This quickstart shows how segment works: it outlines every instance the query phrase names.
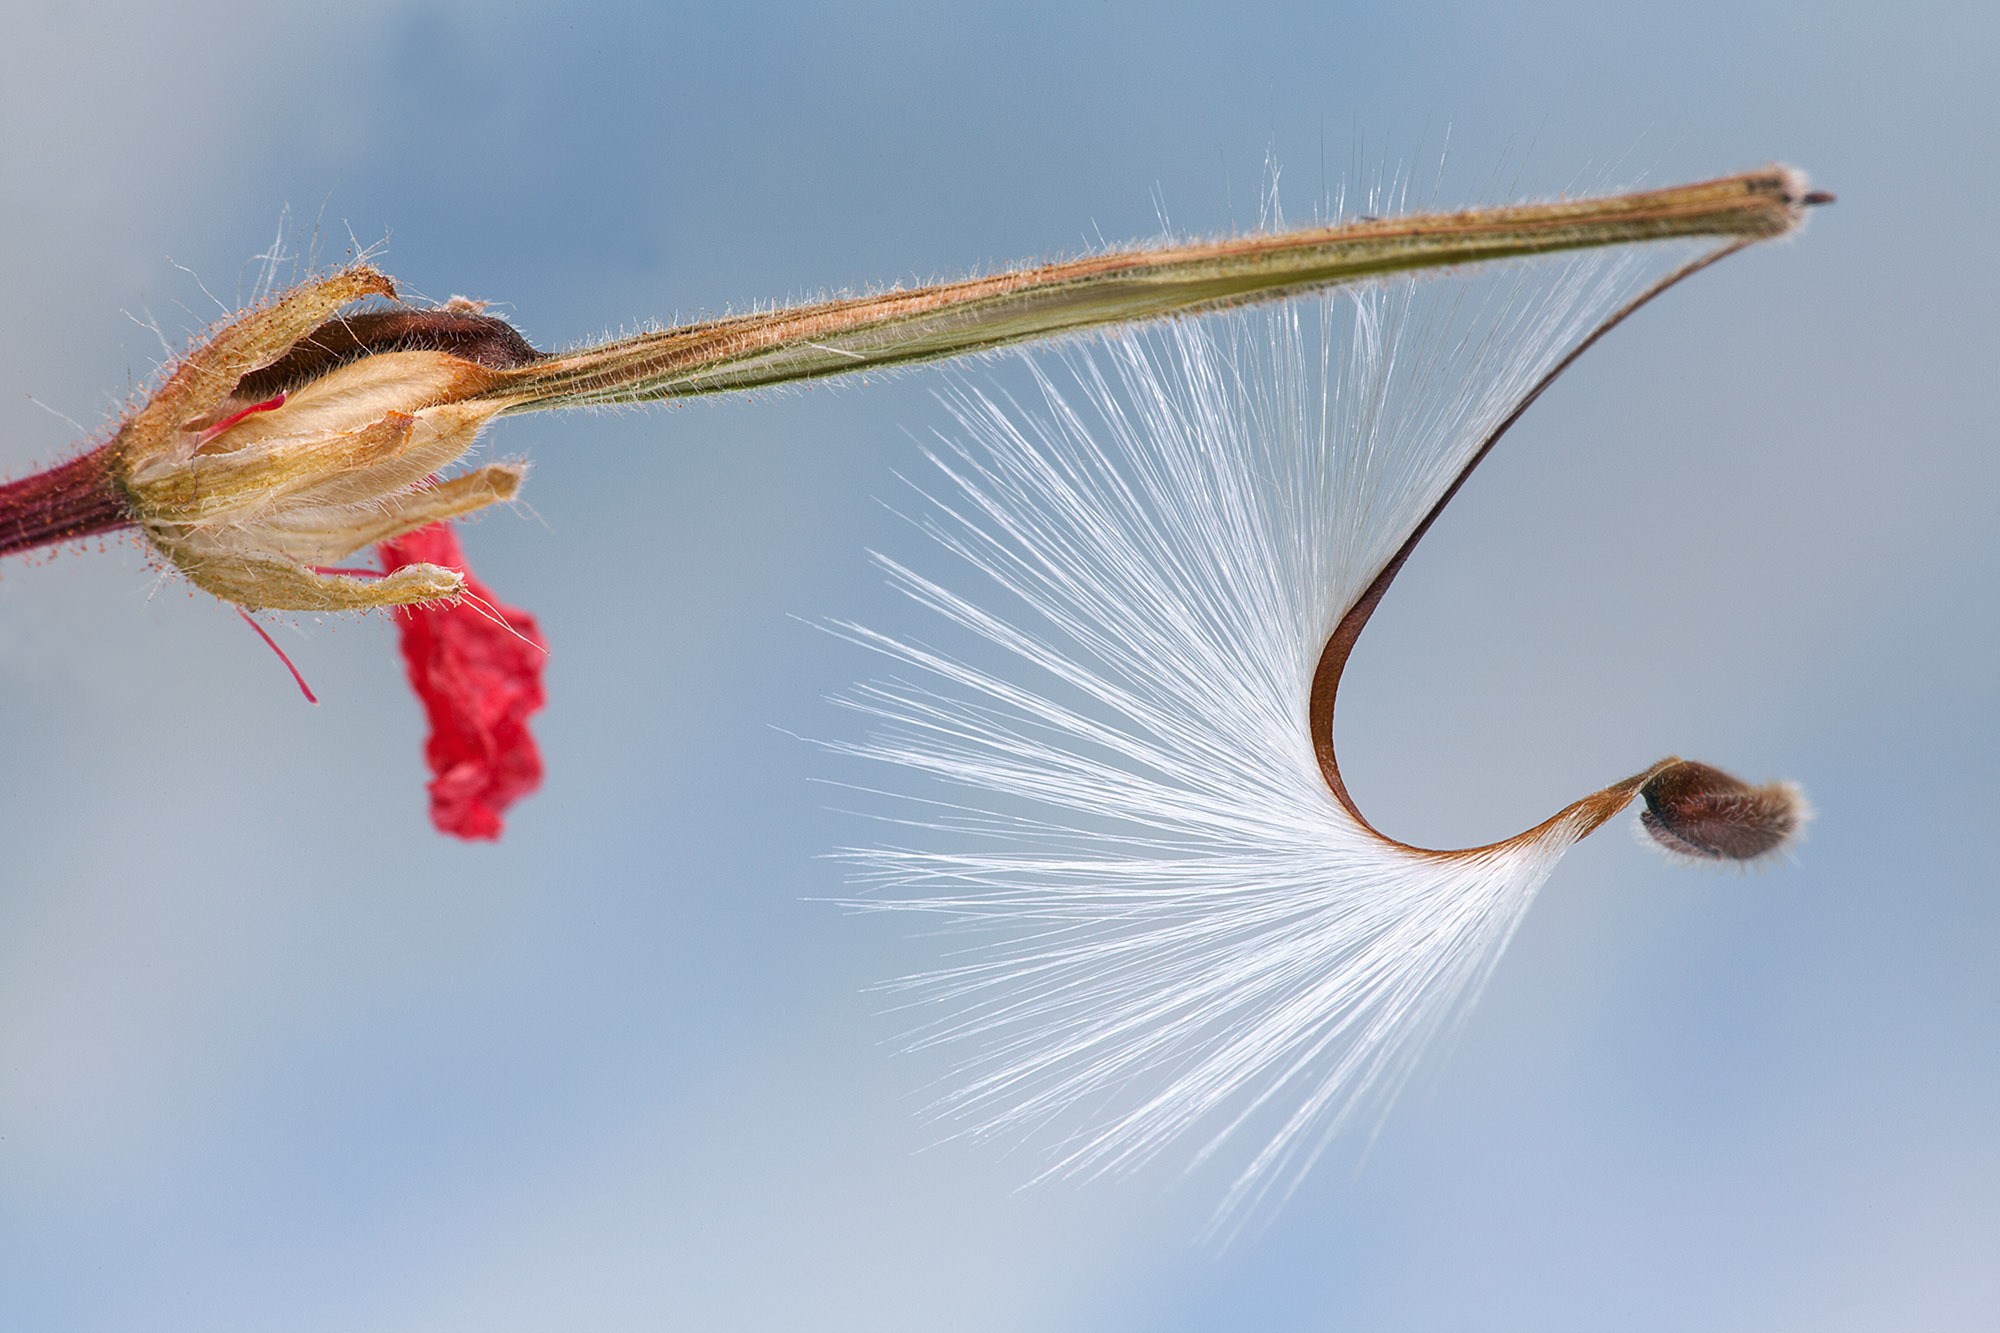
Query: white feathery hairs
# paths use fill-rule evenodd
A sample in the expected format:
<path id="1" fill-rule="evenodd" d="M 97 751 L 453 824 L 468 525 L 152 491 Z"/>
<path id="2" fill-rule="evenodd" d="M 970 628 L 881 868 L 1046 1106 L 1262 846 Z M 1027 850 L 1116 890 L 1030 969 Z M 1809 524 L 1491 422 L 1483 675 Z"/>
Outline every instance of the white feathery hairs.
<path id="1" fill-rule="evenodd" d="M 1354 640 L 1419 536 L 1514 419 L 1587 345 L 1662 290 L 1742 245 L 1672 241 L 1385 279 L 1275 306 L 1107 335 L 1095 348 L 1026 355 L 1041 401 L 1030 406 L 960 387 L 947 399 L 960 431 L 931 455 L 942 473 L 917 519 L 955 572 L 937 577 L 878 554 L 890 581 L 925 610 L 950 647 L 843 623 L 838 632 L 886 656 L 895 672 L 842 700 L 870 720 L 870 735 L 833 749 L 887 766 L 892 842 L 843 852 L 863 889 L 853 906 L 933 917 L 962 945 L 948 964 L 890 987 L 930 1019 L 912 1040 L 955 1046 L 958 1082 L 933 1107 L 974 1134 L 1024 1137 L 1048 1151 L 1043 1177 L 1123 1172 L 1179 1146 L 1189 1167 L 1224 1156 L 1235 1173 L 1210 1226 L 1222 1238 L 1278 1205 L 1339 1132 L 1384 1113 L 1428 1040 L 1465 1012 L 1566 847 L 1643 795 L 1646 827 L 1665 848 L 1698 860 L 1744 863 L 1775 855 L 1796 837 L 1806 810 L 1789 783 L 1752 788 L 1705 765 L 1667 759 L 1500 843 L 1440 853 L 1378 834 L 1350 800 L 1333 751 L 1333 698 Z"/>

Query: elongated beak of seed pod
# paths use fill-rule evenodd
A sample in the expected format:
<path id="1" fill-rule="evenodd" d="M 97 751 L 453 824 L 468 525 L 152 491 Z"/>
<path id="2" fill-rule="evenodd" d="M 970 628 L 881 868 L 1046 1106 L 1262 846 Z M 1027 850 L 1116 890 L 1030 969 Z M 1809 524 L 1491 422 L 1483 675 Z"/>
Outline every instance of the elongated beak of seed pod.
<path id="1" fill-rule="evenodd" d="M 351 302 L 394 295 L 389 279 L 364 264 L 307 284 L 237 318 L 184 360 L 109 446 L 107 470 L 118 500 L 75 515 L 40 490 L 15 497 L 34 511 L 10 533 L 0 504 L 0 554 L 129 518 L 197 585 L 250 609 L 353 610 L 455 597 L 464 585 L 455 573 L 430 564 L 407 565 L 385 579 L 361 580 L 322 568 L 362 547 L 515 495 L 522 468 L 491 465 L 439 482 L 436 473 L 463 458 L 486 421 L 505 411 L 668 400 L 899 366 L 1132 321 L 1214 310 L 1394 273 L 1681 237 L 1763 238 L 1788 232 L 1813 201 L 1798 173 L 1776 167 L 1713 181 L 1613 197 L 1384 220 L 1093 256 L 969 280 L 712 320 L 545 356 L 468 302 L 433 310 L 382 310 L 335 318 Z M 73 480 L 86 492 L 100 479 L 95 458 Z"/>
<path id="2" fill-rule="evenodd" d="M 436 475 L 462 459 L 501 402 L 471 400 L 493 384 L 496 369 L 537 355 L 509 327 L 462 302 L 433 311 L 380 310 L 329 323 L 342 308 L 360 299 L 395 295 L 388 278 L 360 265 L 299 288 L 239 317 L 186 357 L 111 444 L 110 471 L 135 521 L 164 555 L 199 587 L 248 608 L 343 611 L 410 604 L 457 596 L 465 586 L 458 571 L 416 563 L 377 579 L 321 570 L 376 542 L 513 497 L 525 471 L 519 464 L 490 464 L 440 482 Z"/>

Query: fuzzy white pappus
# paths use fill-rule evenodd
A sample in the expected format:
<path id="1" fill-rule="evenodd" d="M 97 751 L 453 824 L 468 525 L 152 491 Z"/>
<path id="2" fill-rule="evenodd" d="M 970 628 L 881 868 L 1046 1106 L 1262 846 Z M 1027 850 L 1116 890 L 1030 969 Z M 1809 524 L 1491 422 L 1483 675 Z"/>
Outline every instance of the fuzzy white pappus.
<path id="1" fill-rule="evenodd" d="M 932 456 L 945 475 L 917 521 L 958 569 L 948 582 L 881 555 L 876 559 L 934 628 L 890 634 L 843 623 L 837 632 L 888 657 L 899 673 L 842 699 L 873 724 L 868 738 L 831 747 L 897 774 L 860 784 L 888 792 L 896 843 L 849 850 L 863 909 L 934 917 L 964 945 L 948 965 L 891 984 L 902 1000 L 928 1016 L 914 1044 L 955 1044 L 958 1082 L 932 1108 L 980 1135 L 1022 1136 L 1049 1151 L 1041 1178 L 1126 1171 L 1181 1144 L 1190 1167 L 1227 1154 L 1235 1172 L 1212 1225 L 1223 1236 L 1282 1201 L 1339 1132 L 1385 1112 L 1427 1041 L 1465 1012 L 1566 847 L 1671 772 L 1683 806 L 1713 792 L 1706 767 L 1666 760 L 1508 841 L 1452 853 L 1422 851 L 1378 834 L 1353 808 L 1331 757 L 1331 698 L 1340 668 L 1328 639 L 1363 622 L 1416 535 L 1522 407 L 1595 335 L 1690 270 L 1688 246 L 1668 243 L 1388 281 L 1254 311 L 1154 326 L 1028 362 L 1041 400 L 1031 408 L 962 387 L 947 399 L 960 430 Z M 1663 819 L 1697 849 L 1715 830 L 1667 805 Z M 1316 753 L 1315 685 L 1325 694 L 1327 738 Z"/>

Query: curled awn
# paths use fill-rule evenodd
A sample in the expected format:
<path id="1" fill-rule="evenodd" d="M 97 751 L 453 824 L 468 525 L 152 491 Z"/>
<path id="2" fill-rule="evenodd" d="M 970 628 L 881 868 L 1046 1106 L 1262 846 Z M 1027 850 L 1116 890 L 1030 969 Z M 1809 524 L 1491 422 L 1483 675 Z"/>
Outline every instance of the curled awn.
<path id="1" fill-rule="evenodd" d="M 952 573 L 878 556 L 890 580 L 927 612 L 928 628 L 892 635 L 846 623 L 839 631 L 889 658 L 895 674 L 848 695 L 871 734 L 834 749 L 890 768 L 859 783 L 888 793 L 891 836 L 851 852 L 865 910 L 923 914 L 961 944 L 949 965 L 893 984 L 926 1019 L 914 1042 L 958 1051 L 957 1081 L 934 1108 L 971 1132 L 1040 1142 L 1047 1176 L 1116 1173 L 1172 1151 L 1190 1166 L 1226 1157 L 1232 1178 L 1214 1221 L 1223 1233 L 1280 1201 L 1341 1129 L 1383 1112 L 1428 1039 L 1465 1011 L 1564 850 L 1641 797 L 1645 831 L 1676 855 L 1741 864 L 1781 853 L 1798 835 L 1806 810 L 1788 783 L 1752 788 L 1706 765 L 1667 758 L 1578 800 L 1524 833 L 1489 845 L 1439 852 L 1378 833 L 1350 797 L 1334 751 L 1335 698 L 1357 636 L 1419 538 L 1512 423 L 1593 342 L 1661 292 L 1747 243 L 1652 243 L 1426 277 L 1400 276 L 1277 307 L 1117 334 L 1050 367 L 1031 359 L 1039 400 L 1031 408 L 965 388 L 950 399 L 960 430 L 933 453 L 941 473 L 919 520 Z M 1821 196 L 1791 189 L 1791 221 Z"/>

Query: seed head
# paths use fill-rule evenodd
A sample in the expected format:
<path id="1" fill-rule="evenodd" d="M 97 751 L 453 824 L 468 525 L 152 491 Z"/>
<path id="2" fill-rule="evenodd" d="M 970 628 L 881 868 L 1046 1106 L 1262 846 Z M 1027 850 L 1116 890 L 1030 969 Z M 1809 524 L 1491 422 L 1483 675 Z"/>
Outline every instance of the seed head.
<path id="1" fill-rule="evenodd" d="M 519 464 L 490 464 L 440 482 L 435 476 L 463 458 L 502 401 L 470 401 L 493 383 L 496 369 L 536 355 L 511 329 L 462 301 L 437 311 L 381 311 L 337 320 L 341 308 L 368 297 L 394 297 L 391 281 L 365 264 L 319 279 L 239 316 L 181 361 L 146 405 L 125 423 L 112 443 L 110 469 L 133 518 L 159 550 L 196 585 L 247 608 L 340 611 L 411 604 L 458 596 L 465 586 L 460 573 L 427 563 L 408 565 L 378 579 L 320 571 L 368 546 L 514 496 L 525 471 Z"/>

